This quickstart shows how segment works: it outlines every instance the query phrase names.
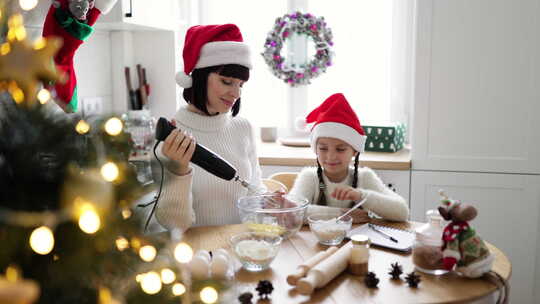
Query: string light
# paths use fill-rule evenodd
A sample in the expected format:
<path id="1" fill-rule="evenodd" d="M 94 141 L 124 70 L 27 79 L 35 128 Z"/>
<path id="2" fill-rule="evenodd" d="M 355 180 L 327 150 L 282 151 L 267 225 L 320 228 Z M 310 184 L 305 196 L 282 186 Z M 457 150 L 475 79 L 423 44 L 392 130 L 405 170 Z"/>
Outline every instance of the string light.
<path id="1" fill-rule="evenodd" d="M 112 182 L 118 178 L 119 174 L 119 170 L 116 164 L 112 162 L 108 162 L 101 167 L 101 173 L 104 179 L 109 182 Z"/>
<path id="2" fill-rule="evenodd" d="M 11 50 L 11 46 L 10 43 L 6 42 L 4 43 L 0 46 L 0 55 L 5 56 L 3 55 L 7 55 Z"/>
<path id="3" fill-rule="evenodd" d="M 191 247 L 188 244 L 184 243 L 180 243 L 175 247 L 174 254 L 175 258 L 178 262 L 182 263 L 186 263 L 190 262 L 193 256 L 193 251 Z"/>
<path id="4" fill-rule="evenodd" d="M 136 250 L 137 250 L 141 247 L 141 243 L 139 239 L 135 238 L 132 238 L 131 243 L 131 247 L 135 249 Z"/>
<path id="5" fill-rule="evenodd" d="M 34 43 L 34 47 L 33 45 L 34 50 L 39 50 L 45 48 L 46 44 L 46 39 L 42 38 L 44 37 L 39 37 Z"/>
<path id="6" fill-rule="evenodd" d="M 179 296 L 185 293 L 186 289 L 184 285 L 180 283 L 175 283 L 172 288 L 173 295 L 175 296 Z"/>
<path id="7" fill-rule="evenodd" d="M 144 275 L 143 276 L 140 280 L 140 284 L 143 291 L 148 294 L 152 295 L 157 293 L 161 290 L 162 286 L 161 280 L 159 274 L 155 272 L 152 271 Z"/>
<path id="8" fill-rule="evenodd" d="M 90 129 L 90 125 L 85 121 L 84 120 L 80 120 L 77 124 L 75 128 L 78 133 L 82 135 L 88 133 Z"/>
<path id="9" fill-rule="evenodd" d="M 150 262 L 154 260 L 156 256 L 157 253 L 156 248 L 150 245 L 145 245 L 147 246 L 143 246 L 139 251 L 139 255 L 143 261 L 148 262 Z"/>
<path id="10" fill-rule="evenodd" d="M 92 234 L 98 231 L 100 227 L 101 223 L 99 216 L 91 205 L 88 205 L 84 206 L 78 221 L 79 226 L 82 231 L 88 234 Z"/>
<path id="11" fill-rule="evenodd" d="M 114 136 L 115 136 L 121 133 L 123 128 L 123 124 L 121 120 L 119 118 L 113 117 L 109 119 L 108 119 L 105 124 L 104 126 L 105 130 L 109 135 Z"/>
<path id="12" fill-rule="evenodd" d="M 169 284 L 174 282 L 176 278 L 176 276 L 174 272 L 171 269 L 165 268 L 161 270 L 161 279 L 164 284 Z"/>
<path id="13" fill-rule="evenodd" d="M 14 28 L 18 27 L 23 26 L 23 18 L 21 14 L 15 14 L 11 16 L 8 21 L 8 27 L 10 28 Z"/>
<path id="14" fill-rule="evenodd" d="M 209 304 L 216 303 L 218 299 L 218 293 L 215 288 L 208 286 L 209 287 L 204 287 L 200 292 L 200 298 L 203 303 Z"/>
<path id="15" fill-rule="evenodd" d="M 46 103 L 50 100 L 51 96 L 50 92 L 46 89 L 42 88 L 38 93 L 37 97 L 41 104 L 45 104 Z"/>
<path id="16" fill-rule="evenodd" d="M 49 228 L 45 226 L 40 226 L 42 227 L 37 228 L 31 233 L 30 240 L 30 245 L 33 250 L 38 254 L 45 255 L 51 252 L 54 246 L 54 236 L 52 232 Z"/>
<path id="17" fill-rule="evenodd" d="M 6 272 L 6 280 L 10 282 L 17 282 L 20 278 L 21 277 L 20 270 L 18 267 L 11 265 L 7 267 Z"/>
<path id="18" fill-rule="evenodd" d="M 123 219 L 127 219 L 132 216 L 132 211 L 128 208 L 123 208 L 121 212 Z"/>
<path id="19" fill-rule="evenodd" d="M 109 304 L 113 303 L 113 299 L 110 291 L 108 288 L 100 287 L 99 290 L 99 304 Z"/>
<path id="20" fill-rule="evenodd" d="M 24 99 L 24 94 L 22 90 L 18 87 L 16 83 L 12 81 L 8 86 L 8 90 L 12 97 L 15 101 L 17 103 L 21 103 Z"/>
<path id="21" fill-rule="evenodd" d="M 37 5 L 38 1 L 39 0 L 19 0 L 19 4 L 22 9 L 28 11 L 32 9 Z"/>
<path id="22" fill-rule="evenodd" d="M 116 239 L 115 243 L 119 251 L 122 251 L 128 248 L 129 248 L 129 242 L 126 238 L 122 237 L 120 237 Z"/>

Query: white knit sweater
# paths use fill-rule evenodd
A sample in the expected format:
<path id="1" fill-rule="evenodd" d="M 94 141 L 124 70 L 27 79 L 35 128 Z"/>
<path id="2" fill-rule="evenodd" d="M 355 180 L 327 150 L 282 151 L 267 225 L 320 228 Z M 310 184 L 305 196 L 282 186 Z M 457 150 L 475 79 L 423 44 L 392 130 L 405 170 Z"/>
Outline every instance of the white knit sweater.
<path id="1" fill-rule="evenodd" d="M 166 170 L 163 189 L 156 213 L 156 218 L 161 225 L 168 229 L 179 228 L 185 230 L 192 226 L 233 224 L 234 223 L 241 223 L 236 206 L 237 199 L 247 195 L 248 191 L 237 182 L 224 180 L 209 173 L 196 165 L 192 165 L 191 173 L 184 176 L 178 176 Z M 247 120 L 238 116 L 234 117 L 229 113 L 221 114 L 214 116 L 205 116 L 190 111 L 185 107 L 181 107 L 175 115 L 178 129 L 190 131 L 198 142 L 221 156 L 236 168 L 239 176 L 245 180 L 259 187 L 262 186 L 261 173 L 256 151 L 256 143 L 252 127 Z"/>
<path id="2" fill-rule="evenodd" d="M 408 220 L 409 210 L 407 203 L 402 197 L 388 188 L 380 179 L 372 169 L 364 167 L 358 169 L 358 178 L 357 189 L 362 190 L 362 196 L 369 195 L 368 200 L 364 203 L 363 208 L 371 211 L 381 217 L 385 219 L 397 221 L 404 221 Z M 325 193 L 327 206 L 316 205 L 319 195 L 319 181 L 316 167 L 307 167 L 302 170 L 297 177 L 290 193 L 307 198 L 311 204 L 308 208 L 308 214 L 318 213 L 341 214 L 341 208 L 350 208 L 351 200 L 341 201 L 331 197 L 330 195 L 338 186 L 351 186 L 354 172 L 354 168 L 349 168 L 349 174 L 344 180 L 338 183 L 332 183 L 323 173 L 323 179 L 326 186 Z"/>

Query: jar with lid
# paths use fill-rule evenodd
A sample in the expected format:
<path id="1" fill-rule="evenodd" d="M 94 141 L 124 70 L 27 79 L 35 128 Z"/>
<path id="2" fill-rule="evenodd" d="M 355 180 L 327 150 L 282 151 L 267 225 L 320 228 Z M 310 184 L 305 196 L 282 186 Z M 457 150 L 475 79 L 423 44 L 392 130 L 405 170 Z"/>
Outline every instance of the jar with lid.
<path id="1" fill-rule="evenodd" d="M 442 223 L 443 219 L 437 210 L 427 210 L 426 215 L 428 222 L 415 230 L 415 240 L 412 252 L 413 263 L 418 271 L 435 275 L 441 275 L 449 272 L 443 268 L 442 261 L 442 236 L 443 232 Z"/>
<path id="2" fill-rule="evenodd" d="M 349 261 L 348 270 L 351 274 L 363 276 L 368 273 L 369 251 L 370 244 L 370 240 L 368 236 L 360 234 L 355 234 L 350 237 L 352 245 L 350 258 Z"/>
<path id="3" fill-rule="evenodd" d="M 154 129 L 155 119 L 151 116 L 149 111 L 145 109 L 141 110 L 129 111 L 121 116 L 126 128 L 126 132 L 131 135 L 132 143 L 132 147 L 129 158 L 130 163 L 136 167 L 138 181 L 145 185 L 153 182 L 151 167 L 151 153 L 154 141 Z"/>

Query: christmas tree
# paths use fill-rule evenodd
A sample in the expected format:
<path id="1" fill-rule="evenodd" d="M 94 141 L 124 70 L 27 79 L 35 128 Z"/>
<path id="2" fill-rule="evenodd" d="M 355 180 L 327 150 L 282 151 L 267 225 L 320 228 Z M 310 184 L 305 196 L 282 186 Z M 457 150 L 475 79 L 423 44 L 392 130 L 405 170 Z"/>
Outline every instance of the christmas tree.
<path id="1" fill-rule="evenodd" d="M 52 59 L 60 43 L 54 38 L 41 38 L 34 42 L 28 42 L 22 18 L 17 12 L 17 2 L 0 0 L 0 245 L 0 273 L 6 272 L 5 278 L 0 275 L 0 289 L 16 288 L 18 283 L 30 280 L 40 287 L 40 295 L 35 303 L 71 303 L 189 303 L 189 282 L 183 264 L 193 256 L 190 246 L 167 237 L 151 237 L 142 233 L 142 221 L 132 207 L 142 193 L 133 168 L 128 161 L 131 139 L 124 129 L 122 121 L 114 115 L 103 116 L 90 123 L 76 116 L 50 111 L 51 93 L 44 88 L 44 84 L 62 79 Z"/>

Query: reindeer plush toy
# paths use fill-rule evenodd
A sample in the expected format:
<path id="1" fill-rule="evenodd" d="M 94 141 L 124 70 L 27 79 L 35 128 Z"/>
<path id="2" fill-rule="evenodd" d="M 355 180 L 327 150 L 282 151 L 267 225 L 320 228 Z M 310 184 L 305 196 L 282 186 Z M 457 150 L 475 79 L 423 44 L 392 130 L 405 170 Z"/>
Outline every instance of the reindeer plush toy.
<path id="1" fill-rule="evenodd" d="M 470 278 L 477 278 L 491 270 L 494 258 L 481 238 L 468 223 L 477 217 L 477 209 L 471 205 L 463 204 L 456 200 L 450 199 L 440 190 L 442 206 L 438 208 L 441 215 L 444 219 L 451 222 L 445 228 L 443 234 L 443 245 L 442 249 L 443 257 L 443 264 L 445 269 L 453 270 L 456 265 L 456 272 Z"/>

